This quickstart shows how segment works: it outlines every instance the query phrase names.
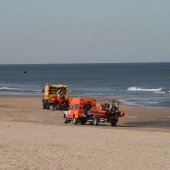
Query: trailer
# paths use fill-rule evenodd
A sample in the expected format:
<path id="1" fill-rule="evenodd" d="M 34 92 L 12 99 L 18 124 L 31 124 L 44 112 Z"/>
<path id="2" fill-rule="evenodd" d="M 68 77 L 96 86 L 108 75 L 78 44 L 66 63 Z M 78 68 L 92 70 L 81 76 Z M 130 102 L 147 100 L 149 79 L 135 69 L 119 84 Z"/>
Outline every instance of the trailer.
<path id="1" fill-rule="evenodd" d="M 113 109 L 113 105 L 109 109 L 108 104 L 106 108 L 105 105 L 96 106 L 96 99 L 92 98 L 73 98 L 70 100 L 69 109 L 69 110 L 64 112 L 64 116 L 63 116 L 65 124 L 73 122 L 71 123 L 76 124 L 86 124 L 88 121 L 91 125 L 92 124 L 95 126 L 99 125 L 100 122 L 105 123 L 105 122 L 109 122 L 111 125 L 112 126 L 116 126 L 119 119 L 119 117 L 123 117 L 124 116 L 124 112 L 120 111 L 119 108 L 119 107 L 114 106 L 114 108 Z"/>
<path id="2" fill-rule="evenodd" d="M 105 123 L 105 122 L 109 122 L 111 125 L 112 126 L 116 126 L 118 122 L 119 118 L 119 117 L 123 117 L 125 115 L 124 112 L 120 111 L 118 107 L 115 107 L 115 110 L 109 109 L 111 108 L 107 109 L 103 108 L 102 106 L 99 106 L 95 108 L 92 108 L 90 111 L 93 116 L 93 123 L 95 126 L 99 125 L 100 122 Z"/>

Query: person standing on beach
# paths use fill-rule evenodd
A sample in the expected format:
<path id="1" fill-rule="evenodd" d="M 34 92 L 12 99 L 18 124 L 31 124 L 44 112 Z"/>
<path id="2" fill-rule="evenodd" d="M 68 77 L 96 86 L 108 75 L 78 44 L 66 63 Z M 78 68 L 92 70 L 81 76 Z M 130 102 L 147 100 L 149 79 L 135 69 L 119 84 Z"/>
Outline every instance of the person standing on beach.
<path id="1" fill-rule="evenodd" d="M 114 101 L 112 101 L 111 109 L 110 110 L 112 113 L 116 111 L 117 108 L 116 107 Z"/>

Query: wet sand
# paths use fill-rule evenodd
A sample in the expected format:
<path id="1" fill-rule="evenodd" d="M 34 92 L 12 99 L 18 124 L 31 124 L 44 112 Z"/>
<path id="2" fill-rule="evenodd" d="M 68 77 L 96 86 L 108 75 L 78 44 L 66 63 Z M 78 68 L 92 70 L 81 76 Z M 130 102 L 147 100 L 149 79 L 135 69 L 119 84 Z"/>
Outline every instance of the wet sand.
<path id="1" fill-rule="evenodd" d="M 28 97 L 0 96 L 0 169 L 27 170 L 42 169 L 46 170 L 67 169 L 123 169 L 170 169 L 170 109 L 160 108 L 152 108 L 134 107 L 121 104 L 119 108 L 127 114 L 119 120 L 117 127 L 111 127 L 110 124 L 101 124 L 96 127 L 88 124 L 86 125 L 75 125 L 71 124 L 65 125 L 63 122 L 63 111 L 42 110 L 41 97 Z"/>

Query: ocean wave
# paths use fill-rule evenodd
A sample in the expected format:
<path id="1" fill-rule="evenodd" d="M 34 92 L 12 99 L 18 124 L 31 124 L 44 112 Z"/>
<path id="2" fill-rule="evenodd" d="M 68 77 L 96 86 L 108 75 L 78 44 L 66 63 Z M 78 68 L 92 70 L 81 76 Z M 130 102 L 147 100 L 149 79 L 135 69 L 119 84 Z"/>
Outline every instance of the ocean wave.
<path id="1" fill-rule="evenodd" d="M 0 91 L 5 91 L 18 92 L 22 92 L 20 91 L 25 92 L 42 92 L 42 90 L 29 89 L 25 89 L 12 87 L 0 87 Z"/>
<path id="2" fill-rule="evenodd" d="M 162 90 L 162 88 L 154 89 L 148 89 L 137 87 L 130 87 L 126 90 L 131 91 L 142 91 L 155 92 L 161 92 Z"/>
<path id="3" fill-rule="evenodd" d="M 163 94 L 167 92 L 164 91 L 157 91 L 154 93 Z"/>
<path id="4" fill-rule="evenodd" d="M 169 88 L 164 88 L 150 89 L 146 88 L 134 87 L 130 87 L 126 90 L 130 91 L 134 91 L 145 92 L 152 92 L 160 94 L 169 93 L 170 93 L 170 92 Z"/>
<path id="5" fill-rule="evenodd" d="M 6 87 L 0 87 L 0 90 L 18 90 L 18 88 L 14 88 Z"/>
<path id="6" fill-rule="evenodd" d="M 103 93 L 90 92 L 86 92 L 85 94 L 90 95 L 102 95 Z"/>

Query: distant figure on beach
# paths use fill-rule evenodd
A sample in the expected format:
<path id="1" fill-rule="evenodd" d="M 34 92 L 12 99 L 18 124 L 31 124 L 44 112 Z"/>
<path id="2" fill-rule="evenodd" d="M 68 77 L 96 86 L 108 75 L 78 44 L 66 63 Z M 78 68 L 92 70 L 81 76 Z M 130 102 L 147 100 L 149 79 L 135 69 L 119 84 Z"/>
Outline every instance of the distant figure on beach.
<path id="1" fill-rule="evenodd" d="M 103 106 L 105 110 L 109 110 L 110 106 L 110 105 L 108 101 L 106 101 Z"/>
<path id="2" fill-rule="evenodd" d="M 110 110 L 111 112 L 115 112 L 116 110 L 115 102 L 113 100 L 112 102 L 111 109 Z"/>

